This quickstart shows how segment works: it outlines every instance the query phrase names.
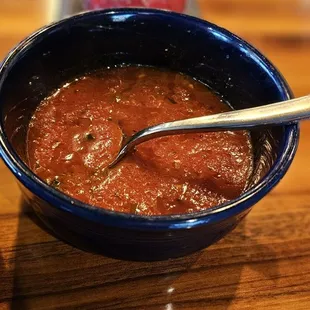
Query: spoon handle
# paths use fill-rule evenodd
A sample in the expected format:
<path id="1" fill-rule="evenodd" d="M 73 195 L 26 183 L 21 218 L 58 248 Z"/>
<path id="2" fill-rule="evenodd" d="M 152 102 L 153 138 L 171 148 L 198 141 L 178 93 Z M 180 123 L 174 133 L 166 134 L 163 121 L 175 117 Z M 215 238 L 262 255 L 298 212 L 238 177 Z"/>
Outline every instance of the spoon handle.
<path id="1" fill-rule="evenodd" d="M 289 124 L 303 119 L 310 118 L 310 95 L 290 100 L 272 104 L 251 108 L 241 110 L 237 110 L 211 115 L 176 121 L 166 123 L 147 128 L 143 132 L 143 136 L 148 140 L 150 135 L 154 137 L 192 132 L 192 133 L 209 131 L 238 130 L 247 129 L 258 126 L 277 125 Z"/>
<path id="2" fill-rule="evenodd" d="M 165 123 L 150 127 L 140 131 L 131 137 L 123 147 L 112 165 L 130 151 L 137 145 L 148 140 L 158 137 L 186 133 L 194 133 L 212 131 L 235 130 L 249 129 L 253 127 L 258 127 L 272 125 L 280 125 L 293 123 L 303 119 L 310 118 L 310 94 L 308 96 L 252 108 L 237 110 L 211 115 L 181 120 Z"/>

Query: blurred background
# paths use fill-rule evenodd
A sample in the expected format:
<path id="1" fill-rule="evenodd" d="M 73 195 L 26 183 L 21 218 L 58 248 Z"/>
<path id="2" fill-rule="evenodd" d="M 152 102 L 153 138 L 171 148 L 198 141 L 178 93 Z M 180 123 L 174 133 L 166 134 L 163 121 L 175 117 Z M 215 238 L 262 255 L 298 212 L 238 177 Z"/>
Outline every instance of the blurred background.
<path id="1" fill-rule="evenodd" d="M 295 95 L 300 96 L 310 93 L 310 0 L 85 0 L 0 0 L 0 62 L 11 48 L 30 33 L 43 25 L 83 10 L 129 5 L 156 7 L 170 9 L 201 17 L 219 25 L 235 33 L 251 43 L 265 54 L 280 70 L 291 86 Z M 310 123 L 305 121 L 302 125 L 301 143 L 297 157 L 289 173 L 276 191 L 297 191 L 304 190 L 300 187 L 307 186 L 310 167 L 307 163 L 308 156 L 310 156 L 310 139 L 306 138 L 310 135 Z M 300 182 L 295 182 L 297 177 Z"/>

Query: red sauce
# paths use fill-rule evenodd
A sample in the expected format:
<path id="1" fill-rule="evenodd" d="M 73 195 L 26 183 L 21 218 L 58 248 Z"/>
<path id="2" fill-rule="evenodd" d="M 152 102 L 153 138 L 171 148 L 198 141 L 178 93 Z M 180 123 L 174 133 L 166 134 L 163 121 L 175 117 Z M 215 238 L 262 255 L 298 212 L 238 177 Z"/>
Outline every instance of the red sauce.
<path id="1" fill-rule="evenodd" d="M 229 131 L 198 134 L 187 134 L 158 138 L 139 145 L 134 153 L 128 156 L 114 168 L 110 170 L 104 169 L 118 153 L 123 136 L 129 136 L 146 127 L 164 122 L 228 111 L 229 107 L 204 85 L 182 74 L 150 68 L 136 67 L 126 67 L 107 70 L 77 79 L 71 83 L 65 85 L 49 98 L 43 100 L 35 112 L 29 125 L 28 140 L 28 154 L 30 167 L 38 176 L 61 191 L 84 202 L 100 207 L 112 210 L 147 215 L 156 215 L 179 214 L 197 211 L 215 206 L 237 197 L 243 192 L 252 169 L 252 153 L 249 135 L 246 131 L 233 132 Z"/>

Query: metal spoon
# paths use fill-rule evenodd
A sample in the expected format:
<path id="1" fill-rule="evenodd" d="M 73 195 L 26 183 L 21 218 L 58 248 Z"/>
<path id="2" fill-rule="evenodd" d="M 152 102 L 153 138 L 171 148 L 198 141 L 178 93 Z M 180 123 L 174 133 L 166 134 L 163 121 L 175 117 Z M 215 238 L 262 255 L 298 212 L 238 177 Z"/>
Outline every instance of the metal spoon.
<path id="1" fill-rule="evenodd" d="M 211 131 L 238 130 L 249 129 L 255 127 L 260 127 L 270 125 L 280 125 L 293 123 L 303 119 L 310 118 L 310 94 L 308 96 L 252 108 L 237 110 L 211 115 L 187 119 L 169 122 L 146 128 L 138 132 L 124 141 L 123 145 L 120 150 L 117 156 L 109 166 L 109 168 L 115 165 L 127 154 L 133 150 L 136 145 L 151 139 L 169 135 L 204 132 Z"/>

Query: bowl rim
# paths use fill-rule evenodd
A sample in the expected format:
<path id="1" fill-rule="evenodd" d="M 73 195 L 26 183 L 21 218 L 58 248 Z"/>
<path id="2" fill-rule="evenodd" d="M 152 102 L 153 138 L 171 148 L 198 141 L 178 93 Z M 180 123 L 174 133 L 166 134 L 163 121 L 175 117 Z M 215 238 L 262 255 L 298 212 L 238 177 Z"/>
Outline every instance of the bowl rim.
<path id="1" fill-rule="evenodd" d="M 3 120 L 1 116 L 0 123 L 0 154 L 4 162 L 22 184 L 41 199 L 46 200 L 52 204 L 54 208 L 58 208 L 84 218 L 111 226 L 118 226 L 148 229 L 186 229 L 222 220 L 250 208 L 272 189 L 286 173 L 296 153 L 299 136 L 299 127 L 298 123 L 283 126 L 285 129 L 283 135 L 282 152 L 264 178 L 237 198 L 226 203 L 201 211 L 186 214 L 164 215 L 151 216 L 132 214 L 109 210 L 84 203 L 57 190 L 48 185 L 33 173 L 17 154 L 11 145 L 5 133 Z M 173 18 L 198 24 L 240 43 L 244 49 L 252 53 L 268 69 L 276 83 L 283 101 L 293 97 L 292 91 L 282 75 L 270 61 L 251 45 L 236 35 L 225 29 L 207 21 L 194 17 L 165 10 L 138 8 L 118 8 L 83 12 L 42 27 L 26 38 L 11 50 L 0 66 L 0 92 L 8 69 L 14 65 L 15 58 L 23 51 L 54 29 L 78 19 L 95 15 L 132 14 L 141 14 L 160 15 L 165 18 Z"/>

